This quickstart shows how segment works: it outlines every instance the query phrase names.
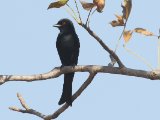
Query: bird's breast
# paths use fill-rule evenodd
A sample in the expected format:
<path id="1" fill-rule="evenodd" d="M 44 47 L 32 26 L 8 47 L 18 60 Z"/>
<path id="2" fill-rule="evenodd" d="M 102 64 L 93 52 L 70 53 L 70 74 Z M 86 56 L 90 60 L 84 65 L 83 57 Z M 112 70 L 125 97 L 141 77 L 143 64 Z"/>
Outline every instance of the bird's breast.
<path id="1" fill-rule="evenodd" d="M 73 47 L 74 45 L 74 40 L 73 36 L 69 35 L 65 35 L 67 36 L 63 36 L 61 40 L 61 43 L 62 47 L 67 48 Z"/>

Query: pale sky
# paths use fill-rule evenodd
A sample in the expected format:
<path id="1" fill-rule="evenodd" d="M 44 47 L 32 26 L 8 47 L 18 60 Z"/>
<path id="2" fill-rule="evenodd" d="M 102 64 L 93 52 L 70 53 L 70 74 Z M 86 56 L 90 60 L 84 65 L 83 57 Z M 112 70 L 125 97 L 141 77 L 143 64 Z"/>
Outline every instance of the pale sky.
<path id="1" fill-rule="evenodd" d="M 79 26 L 63 8 L 47 10 L 48 5 L 53 1 L 51 0 L 40 1 L 38 0 L 31 0 L 23 1 L 21 0 L 7 1 L 2 0 L 0 6 L 0 13 L 1 17 L 0 22 L 0 41 L 1 45 L 0 50 L 1 57 L 0 62 L 0 74 L 25 75 L 37 74 L 47 72 L 57 66 L 61 65 L 57 52 L 55 44 L 57 36 L 59 32 L 58 29 L 52 27 L 59 19 L 68 18 L 72 20 L 74 24 L 81 43 L 79 61 L 78 65 L 107 65 L 110 61 L 108 54 L 103 49 L 84 29 Z M 152 81 L 145 79 L 133 77 L 129 77 L 120 75 L 104 74 L 97 74 L 92 83 L 74 103 L 72 106 L 59 116 L 58 120 L 129 120 L 160 120 L 160 81 Z M 30 107 L 35 109 L 45 114 L 49 114 L 52 113 L 59 108 L 58 101 L 62 92 L 63 76 L 58 78 L 45 81 L 26 83 L 28 82 L 9 82 L 0 86 L 0 119 L 11 120 L 42 120 L 39 118 L 32 115 L 14 112 L 9 110 L 8 107 L 13 106 L 21 107 L 16 95 L 17 92 L 21 93 Z M 96 12 L 91 19 L 90 28 L 98 34 L 110 48 L 114 49 L 118 39 L 122 31 L 122 27 L 112 28 L 109 22 L 117 18 L 115 18 L 114 14 L 121 14 L 122 9 L 121 6 L 121 0 L 106 0 L 106 5 L 103 13 L 100 14 Z M 145 28 L 157 34 L 160 27 L 159 7 L 160 1 L 156 0 L 133 0 L 133 7 L 127 26 L 127 30 L 139 27 Z M 158 40 L 154 37 L 147 37 L 137 34 L 133 34 L 131 41 L 128 43 L 127 47 L 143 57 L 156 69 L 157 67 L 157 46 Z M 127 52 L 123 47 L 124 43 L 122 39 L 117 53 L 126 67 L 146 70 L 150 70 L 146 65 Z M 74 93 L 86 79 L 89 73 L 76 73 L 73 85 Z M 83 20 L 85 22 L 88 12 L 79 7 Z"/>

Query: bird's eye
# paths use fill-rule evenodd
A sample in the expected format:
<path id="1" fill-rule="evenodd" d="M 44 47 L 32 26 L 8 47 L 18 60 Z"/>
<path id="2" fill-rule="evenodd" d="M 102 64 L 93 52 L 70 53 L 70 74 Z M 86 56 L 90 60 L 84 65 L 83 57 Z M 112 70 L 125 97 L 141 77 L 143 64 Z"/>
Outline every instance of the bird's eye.
<path id="1" fill-rule="evenodd" d="M 62 26 L 66 25 L 66 22 L 62 22 Z"/>

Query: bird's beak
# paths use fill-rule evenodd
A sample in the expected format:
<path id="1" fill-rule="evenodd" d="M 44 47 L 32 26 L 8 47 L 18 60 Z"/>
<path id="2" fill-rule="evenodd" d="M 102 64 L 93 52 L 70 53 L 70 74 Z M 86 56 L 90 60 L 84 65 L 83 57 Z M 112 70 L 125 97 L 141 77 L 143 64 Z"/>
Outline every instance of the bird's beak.
<path id="1" fill-rule="evenodd" d="M 62 26 L 58 24 L 54 24 L 56 25 L 53 25 L 53 27 L 57 27 L 58 28 Z"/>

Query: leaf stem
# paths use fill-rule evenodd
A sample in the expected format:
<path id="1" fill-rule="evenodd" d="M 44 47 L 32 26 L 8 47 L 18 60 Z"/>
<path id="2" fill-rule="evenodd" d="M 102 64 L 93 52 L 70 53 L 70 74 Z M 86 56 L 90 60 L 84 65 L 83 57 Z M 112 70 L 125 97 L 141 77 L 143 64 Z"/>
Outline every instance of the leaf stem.
<path id="1" fill-rule="evenodd" d="M 160 38 L 158 38 L 158 69 L 160 69 Z"/>
<path id="2" fill-rule="evenodd" d="M 124 33 L 128 19 L 127 19 L 124 25 L 123 30 L 120 36 L 116 45 L 116 47 L 114 51 L 116 53 L 117 50 L 119 46 L 120 42 L 121 39 Z"/>
<path id="3" fill-rule="evenodd" d="M 66 5 L 70 10 L 70 11 L 67 9 L 65 9 L 69 15 L 70 15 L 74 18 L 77 23 L 79 23 L 79 19 L 78 21 L 77 18 L 76 14 L 72 8 L 67 4 Z"/>
<path id="4" fill-rule="evenodd" d="M 132 51 L 125 46 L 127 45 L 123 45 L 124 49 L 129 53 L 133 55 L 139 60 L 141 61 L 148 67 L 152 70 L 153 70 L 153 68 L 151 64 L 144 58 Z"/>
<path id="5" fill-rule="evenodd" d="M 74 0 L 76 7 L 79 17 L 80 23 L 82 23 L 82 21 L 80 13 L 77 2 L 78 1 Z"/>
<path id="6" fill-rule="evenodd" d="M 93 15 L 97 9 L 95 9 L 92 13 L 91 15 Z"/>
<path id="7" fill-rule="evenodd" d="M 92 10 L 92 8 L 89 12 L 86 22 L 86 26 L 88 22 L 88 27 L 89 25 L 89 21 Z"/>

